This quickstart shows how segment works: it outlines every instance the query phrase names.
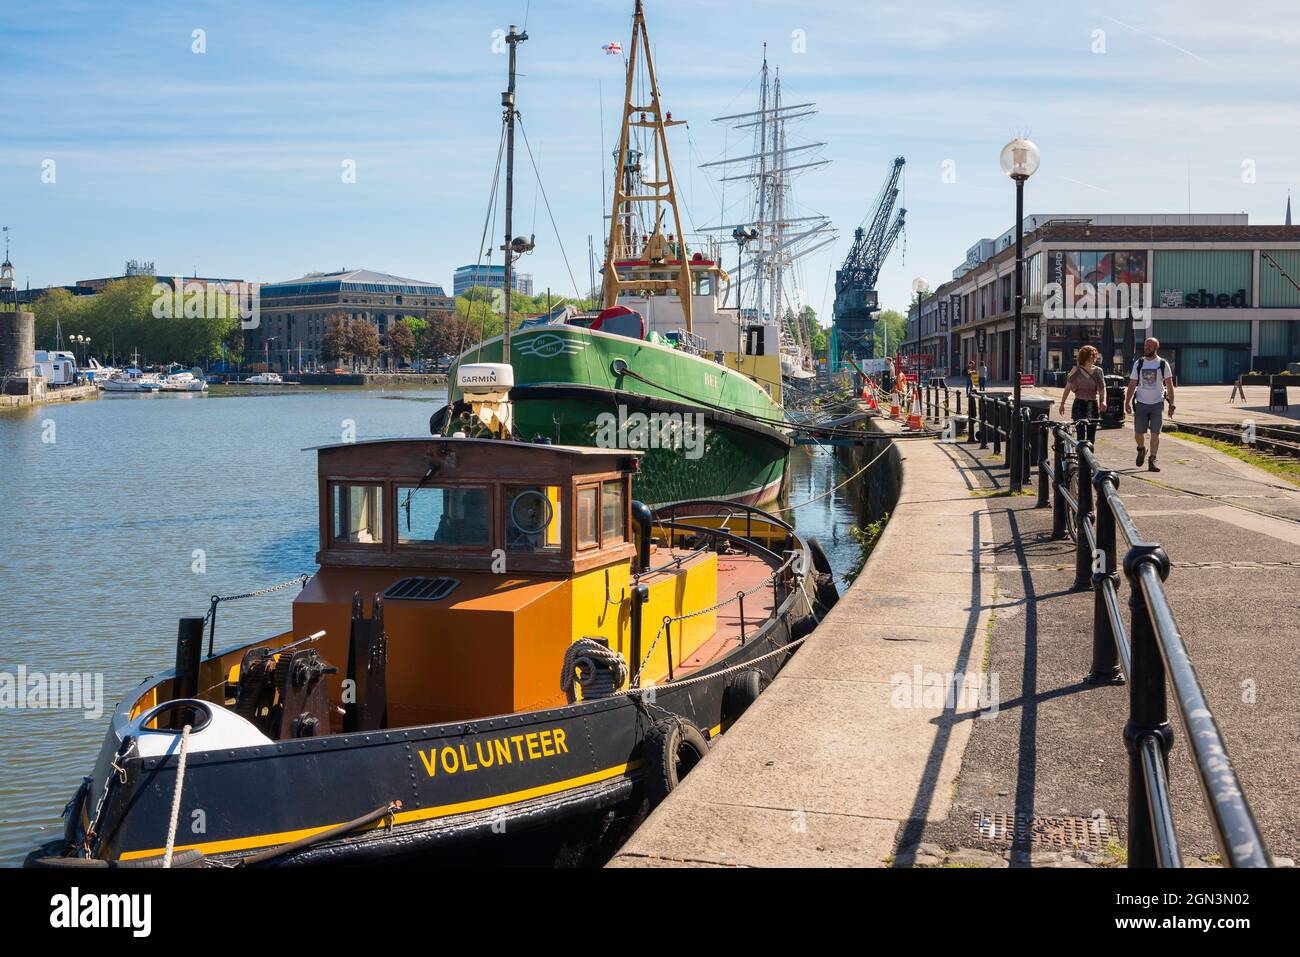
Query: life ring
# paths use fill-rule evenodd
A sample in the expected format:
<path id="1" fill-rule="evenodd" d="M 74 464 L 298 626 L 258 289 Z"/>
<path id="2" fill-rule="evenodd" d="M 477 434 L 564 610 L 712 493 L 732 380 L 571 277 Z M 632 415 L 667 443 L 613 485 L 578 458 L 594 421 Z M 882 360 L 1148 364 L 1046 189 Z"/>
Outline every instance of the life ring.
<path id="1" fill-rule="evenodd" d="M 656 722 L 647 733 L 643 741 L 641 759 L 647 800 L 651 808 L 658 806 L 679 783 L 681 779 L 708 754 L 709 744 L 700 728 L 687 718 L 672 716 Z"/>
<path id="2" fill-rule="evenodd" d="M 760 669 L 750 668 L 730 676 L 723 692 L 722 711 L 723 720 L 734 722 L 756 701 L 768 683 L 766 675 Z"/>

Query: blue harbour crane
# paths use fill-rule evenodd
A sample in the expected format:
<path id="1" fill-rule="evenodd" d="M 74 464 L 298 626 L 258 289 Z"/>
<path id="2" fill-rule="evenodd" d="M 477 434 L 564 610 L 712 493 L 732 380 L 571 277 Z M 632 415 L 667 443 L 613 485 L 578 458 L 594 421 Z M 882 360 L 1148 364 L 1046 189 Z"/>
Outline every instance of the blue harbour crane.
<path id="1" fill-rule="evenodd" d="M 875 313 L 880 309 L 876 286 L 881 268 L 904 226 L 906 209 L 900 207 L 893 213 L 901 192 L 900 183 L 906 158 L 899 156 L 894 160 L 877 199 L 869 225 L 865 228 L 861 225 L 855 230 L 853 243 L 841 267 L 836 273 L 836 292 L 833 310 L 835 337 L 839 354 L 833 357 L 833 363 L 837 365 L 841 356 L 846 354 L 861 358 L 874 358 Z"/>

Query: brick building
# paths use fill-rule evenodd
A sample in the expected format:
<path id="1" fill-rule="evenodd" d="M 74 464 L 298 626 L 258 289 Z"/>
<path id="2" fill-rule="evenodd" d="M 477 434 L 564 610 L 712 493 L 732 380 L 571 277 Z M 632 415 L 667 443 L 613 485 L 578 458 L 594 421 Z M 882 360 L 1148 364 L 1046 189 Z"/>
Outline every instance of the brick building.
<path id="1" fill-rule="evenodd" d="M 245 333 L 246 353 L 250 361 L 269 360 L 270 368 L 285 371 L 317 368 L 321 364 L 320 347 L 329 317 L 337 315 L 350 319 L 363 319 L 375 325 L 383 344 L 390 324 L 407 315 L 437 323 L 452 318 L 455 300 L 445 294 L 441 285 L 368 270 L 350 270 L 330 273 L 313 273 L 290 281 L 264 285 L 260 289 L 260 327 Z"/>

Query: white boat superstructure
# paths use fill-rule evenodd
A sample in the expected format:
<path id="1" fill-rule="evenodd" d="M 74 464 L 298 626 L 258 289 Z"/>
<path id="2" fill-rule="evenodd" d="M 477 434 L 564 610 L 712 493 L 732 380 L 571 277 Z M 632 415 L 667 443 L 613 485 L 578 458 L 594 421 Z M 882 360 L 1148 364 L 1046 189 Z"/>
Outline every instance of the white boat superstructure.
<path id="1" fill-rule="evenodd" d="M 163 376 L 161 380 L 161 391 L 168 392 L 206 392 L 209 384 L 203 378 L 196 376 L 191 372 L 182 370 Z"/>
<path id="2" fill-rule="evenodd" d="M 119 372 L 110 378 L 101 382 L 97 379 L 96 383 L 102 391 L 113 393 L 153 393 L 161 390 L 162 385 L 157 378 L 148 374 L 137 368 L 129 368 Z"/>
<path id="3" fill-rule="evenodd" d="M 243 384 L 258 385 L 280 385 L 284 384 L 282 377 L 278 373 L 270 372 L 265 372 L 248 377 L 242 381 Z"/>

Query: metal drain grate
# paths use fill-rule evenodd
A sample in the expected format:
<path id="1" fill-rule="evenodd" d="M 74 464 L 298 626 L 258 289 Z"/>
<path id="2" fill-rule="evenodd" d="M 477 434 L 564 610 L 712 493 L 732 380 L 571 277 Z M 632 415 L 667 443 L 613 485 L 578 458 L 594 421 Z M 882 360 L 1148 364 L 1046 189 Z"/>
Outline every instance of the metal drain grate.
<path id="1" fill-rule="evenodd" d="M 1042 817 L 1026 818 L 1020 815 L 992 814 L 978 812 L 973 815 L 973 825 L 984 839 L 1009 844 L 1027 839 L 1030 844 L 1058 849 L 1082 849 L 1102 851 L 1111 843 L 1120 841 L 1117 823 L 1107 817 Z"/>

